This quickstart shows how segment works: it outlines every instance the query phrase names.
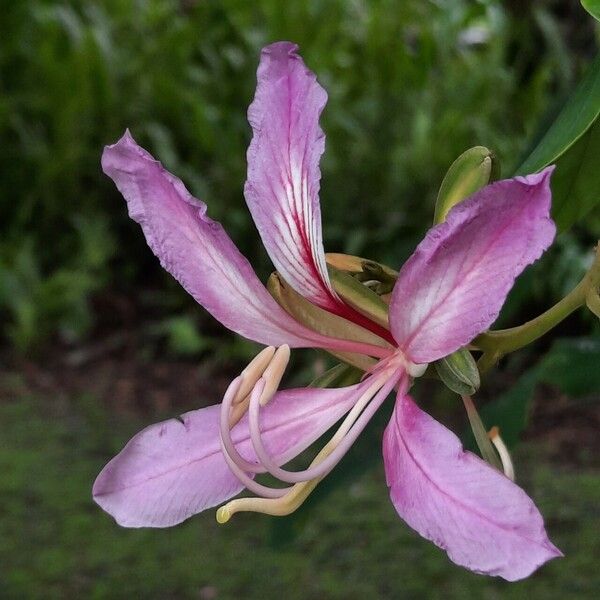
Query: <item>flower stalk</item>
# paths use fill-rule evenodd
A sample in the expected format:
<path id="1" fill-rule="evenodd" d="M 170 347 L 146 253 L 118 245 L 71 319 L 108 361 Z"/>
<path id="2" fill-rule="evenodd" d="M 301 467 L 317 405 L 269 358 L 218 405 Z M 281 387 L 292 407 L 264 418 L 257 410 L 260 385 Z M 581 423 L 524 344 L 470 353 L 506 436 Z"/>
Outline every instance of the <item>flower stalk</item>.
<path id="1" fill-rule="evenodd" d="M 528 345 L 543 336 L 576 310 L 586 304 L 590 304 L 589 296 L 597 296 L 600 283 L 600 244 L 596 249 L 596 256 L 593 264 L 576 287 L 552 307 L 537 317 L 519 326 L 502 330 L 490 331 L 482 333 L 474 340 L 473 344 L 477 349 L 482 350 L 483 354 L 478 363 L 480 372 L 485 372 L 495 364 L 505 355 Z"/>

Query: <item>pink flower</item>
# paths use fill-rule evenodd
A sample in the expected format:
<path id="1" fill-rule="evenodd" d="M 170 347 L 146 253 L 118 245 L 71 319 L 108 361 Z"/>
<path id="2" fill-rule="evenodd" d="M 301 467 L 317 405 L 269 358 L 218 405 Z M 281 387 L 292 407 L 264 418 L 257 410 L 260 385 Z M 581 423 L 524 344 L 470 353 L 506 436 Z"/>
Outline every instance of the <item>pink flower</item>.
<path id="1" fill-rule="evenodd" d="M 423 373 L 427 364 L 462 348 L 493 323 L 516 277 L 550 245 L 556 229 L 549 216 L 551 167 L 538 174 L 501 181 L 488 186 L 451 210 L 445 222 L 432 228 L 399 273 L 389 305 L 389 330 L 344 303 L 330 282 L 322 242 L 319 200 L 319 162 L 325 143 L 318 121 L 327 96 L 290 43 L 280 42 L 264 48 L 259 68 L 257 93 L 248 113 L 254 135 L 249 150 L 245 198 L 269 255 L 283 280 L 328 317 L 312 328 L 298 322 L 273 299 L 220 225 L 207 217 L 205 204 L 190 196 L 183 184 L 136 144 L 129 133 L 103 153 L 102 166 L 127 200 L 130 216 L 141 225 L 149 245 L 164 266 L 202 306 L 230 330 L 268 346 L 230 386 L 221 405 L 200 409 L 149 427 L 137 434 L 97 477 L 93 492 L 95 501 L 125 527 L 164 527 L 174 525 L 201 511 L 223 503 L 247 487 L 259 497 L 233 500 L 218 512 L 222 522 L 241 509 L 278 514 L 290 512 L 339 461 L 393 388 L 397 391 L 396 404 L 382 444 L 388 488 L 397 513 L 420 534 L 446 550 L 451 560 L 472 570 L 514 580 L 526 577 L 544 562 L 561 554 L 546 536 L 541 515 L 527 495 L 508 478 L 463 448 L 455 435 L 420 409 L 407 393 L 413 379 Z M 277 390 L 291 347 L 312 347 L 367 357 L 372 365 L 361 382 L 346 388 Z M 341 428 L 309 468 L 298 473 L 281 468 L 345 415 Z M 268 471 L 290 487 L 274 488 L 257 483 L 254 476 Z"/>

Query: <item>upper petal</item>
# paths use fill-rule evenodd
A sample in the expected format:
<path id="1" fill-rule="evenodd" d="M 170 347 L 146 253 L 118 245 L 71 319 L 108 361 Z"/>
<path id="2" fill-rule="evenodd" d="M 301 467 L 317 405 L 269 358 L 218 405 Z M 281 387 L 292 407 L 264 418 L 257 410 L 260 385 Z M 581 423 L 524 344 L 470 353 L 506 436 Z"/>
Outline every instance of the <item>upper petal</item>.
<path id="1" fill-rule="evenodd" d="M 464 451 L 459 440 L 454 434 L 417 407 L 409 397 L 398 398 L 394 412 L 384 434 L 383 449 L 386 477 L 392 501 L 399 515 L 420 534 L 446 551 L 451 560 L 476 572 L 500 576 L 511 581 L 525 578 L 545 562 L 562 554 L 550 541 L 545 531 L 542 516 L 526 493 L 506 477 L 470 452 Z"/>
<path id="2" fill-rule="evenodd" d="M 339 301 L 329 281 L 323 249 L 319 197 L 320 176 L 319 161 L 325 147 L 325 136 L 319 125 L 319 118 L 328 96 L 296 51 L 298 47 L 288 42 L 278 42 L 263 49 L 257 75 L 257 87 L 255 97 L 248 111 L 248 118 L 253 131 L 253 137 L 247 153 L 248 175 L 245 187 L 245 197 L 264 244 L 277 270 L 294 289 L 312 302 L 324 308 L 335 309 Z"/>
<path id="3" fill-rule="evenodd" d="M 550 245 L 556 229 L 549 215 L 551 196 L 549 181 L 553 166 L 538 174 L 501 181 L 487 186 L 451 210 L 444 222 L 432 228 L 400 271 L 390 303 L 390 328 L 401 349 L 415 362 L 430 362 L 449 354 L 467 343 L 491 325 L 496 318 L 516 277 Z"/>
<path id="4" fill-rule="evenodd" d="M 207 217 L 205 204 L 191 196 L 181 181 L 168 172 L 127 133 L 115 144 L 105 148 L 102 158 L 103 171 L 112 178 L 127 201 L 130 216 L 141 225 L 149 245 L 162 264 L 203 307 L 228 328 L 248 338 L 268 345 L 313 346 L 324 345 L 321 337 L 296 322 L 274 301 L 257 277 L 251 266 L 219 224 Z"/>
<path id="5" fill-rule="evenodd" d="M 122 526 L 133 527 L 165 527 L 174 525 L 197 513 L 221 503 L 240 492 L 243 487 L 229 469 L 220 449 L 219 424 L 220 404 L 186 413 L 179 419 L 172 419 L 149 426 L 133 437 L 118 455 L 106 465 L 95 481 L 93 489 L 94 500 Z M 278 392 L 261 413 L 261 428 L 268 451 L 281 464 L 290 460 L 324 433 L 351 408 L 364 383 L 337 389 L 295 389 Z M 248 460 L 256 460 L 250 438 L 247 415 L 232 429 L 232 438 L 239 453 Z"/>

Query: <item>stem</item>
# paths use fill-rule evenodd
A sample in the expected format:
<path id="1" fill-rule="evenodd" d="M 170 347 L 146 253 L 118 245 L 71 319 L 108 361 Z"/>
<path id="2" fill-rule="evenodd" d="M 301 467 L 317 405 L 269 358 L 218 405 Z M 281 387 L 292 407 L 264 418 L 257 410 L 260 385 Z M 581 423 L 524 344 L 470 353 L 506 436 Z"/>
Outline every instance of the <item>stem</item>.
<path id="1" fill-rule="evenodd" d="M 486 332 L 477 337 L 473 343 L 476 348 L 484 352 L 478 364 L 480 371 L 486 371 L 504 355 L 521 348 L 536 340 L 549 331 L 573 312 L 586 303 L 586 298 L 592 289 L 600 285 L 600 244 L 596 250 L 596 258 L 590 269 L 575 288 L 566 296 L 551 308 L 532 320 L 519 326 L 507 329 Z"/>

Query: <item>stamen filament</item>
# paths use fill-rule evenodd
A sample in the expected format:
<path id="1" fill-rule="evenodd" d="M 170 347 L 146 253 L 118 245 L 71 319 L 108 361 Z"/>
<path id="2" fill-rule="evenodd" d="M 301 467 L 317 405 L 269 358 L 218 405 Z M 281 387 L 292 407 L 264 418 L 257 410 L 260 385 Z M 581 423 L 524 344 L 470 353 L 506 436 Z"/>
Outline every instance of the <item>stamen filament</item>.
<path id="1" fill-rule="evenodd" d="M 242 402 L 251 392 L 256 382 L 263 374 L 271 362 L 276 351 L 275 347 L 271 346 L 265 348 L 257 355 L 253 359 L 244 369 L 240 375 L 241 383 L 237 393 L 233 401 L 233 405 Z"/>
<path id="2" fill-rule="evenodd" d="M 229 414 L 233 399 L 235 398 L 241 384 L 241 376 L 233 380 L 225 394 L 221 410 L 220 419 L 221 447 L 222 453 L 229 467 L 234 474 L 245 487 L 254 493 L 269 498 L 278 498 L 286 494 L 290 488 L 274 488 L 263 485 L 253 480 L 246 472 L 256 473 L 263 470 L 260 466 L 246 461 L 236 450 L 232 440 L 229 425 Z"/>
<path id="3" fill-rule="evenodd" d="M 504 474 L 513 481 L 515 480 L 515 472 L 513 462 L 507 447 L 501 437 L 498 426 L 493 426 L 488 434 L 491 441 L 496 449 L 501 460 Z"/>
<path id="4" fill-rule="evenodd" d="M 221 442 L 221 449 L 228 466 L 241 483 L 243 483 L 246 488 L 254 493 L 263 497 L 275 499 L 285 495 L 291 488 L 274 488 L 263 485 L 255 481 L 240 468 L 226 450 L 222 439 Z"/>
<path id="5" fill-rule="evenodd" d="M 374 381 L 361 396 L 348 414 L 332 440 L 336 448 L 318 466 L 295 472 L 280 468 L 271 457 L 267 451 L 262 441 L 259 422 L 260 398 L 260 392 L 256 390 L 251 396 L 249 414 L 249 423 L 252 442 L 256 453 L 260 461 L 269 473 L 283 481 L 291 483 L 297 483 L 324 476 L 337 465 L 366 426 L 368 422 L 396 384 L 399 378 L 398 373 L 384 379 L 381 377 Z"/>
<path id="6" fill-rule="evenodd" d="M 234 499 L 218 509 L 216 515 L 217 521 L 222 524 L 227 522 L 236 512 L 258 512 L 275 516 L 285 516 L 297 510 L 327 473 L 327 470 L 324 474 L 293 485 L 286 494 L 277 499 L 267 498 L 242 498 Z M 336 451 L 342 441 L 346 439 L 353 423 L 349 418 L 350 413 L 330 441 L 325 445 L 312 462 L 310 468 L 314 470 Z M 375 410 L 368 410 L 373 414 L 394 386 L 400 381 L 399 395 L 405 393 L 408 381 L 403 372 L 399 372 L 390 377 L 367 408 L 371 409 L 375 405 Z M 353 417 L 356 420 L 360 411 L 357 410 Z M 366 419 L 367 423 L 372 414 Z M 360 416 L 364 416 L 366 409 Z M 387 393 L 383 393 L 387 387 Z M 364 424 L 360 430 L 364 429 Z"/>
<path id="7" fill-rule="evenodd" d="M 257 473 L 262 470 L 260 465 L 250 462 L 243 458 L 237 451 L 231 437 L 231 426 L 230 413 L 233 400 L 236 396 L 241 384 L 241 376 L 239 376 L 232 381 L 223 398 L 220 414 L 220 433 L 222 448 L 226 458 L 230 458 L 236 466 L 243 471 Z M 239 402 L 236 407 L 240 406 Z"/>
<path id="8" fill-rule="evenodd" d="M 273 516 L 285 516 L 290 514 L 299 508 L 322 479 L 322 477 L 293 485 L 288 493 L 276 500 L 265 498 L 238 498 L 231 501 L 218 509 L 216 513 L 216 518 L 219 524 L 225 524 L 236 512 L 256 512 L 266 514 Z M 311 467 L 317 466 L 320 462 L 326 458 L 335 447 L 331 440 L 319 453 L 311 463 Z"/>

